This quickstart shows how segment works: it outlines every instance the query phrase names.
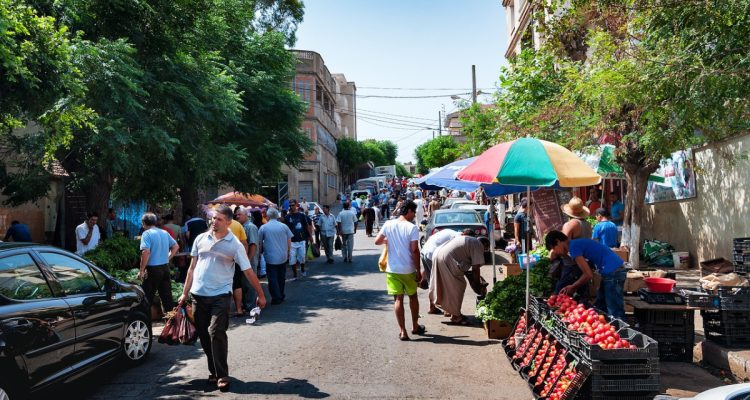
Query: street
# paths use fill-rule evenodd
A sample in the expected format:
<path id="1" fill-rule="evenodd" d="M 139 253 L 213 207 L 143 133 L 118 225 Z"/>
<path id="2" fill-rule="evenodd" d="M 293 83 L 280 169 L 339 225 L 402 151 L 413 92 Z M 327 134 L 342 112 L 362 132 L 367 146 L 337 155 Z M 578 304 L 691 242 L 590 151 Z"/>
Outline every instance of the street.
<path id="1" fill-rule="evenodd" d="M 412 341 L 399 342 L 392 299 L 386 295 L 384 277 L 378 270 L 377 261 L 381 248 L 360 229 L 355 238 L 354 264 L 343 264 L 338 251 L 335 264 L 327 265 L 324 256 L 308 264 L 308 277 L 287 283 L 287 300 L 281 305 L 266 307 L 256 325 L 249 326 L 240 318 L 233 319 L 229 331 L 229 364 L 232 381 L 229 393 L 222 393 L 207 383 L 208 372 L 201 346 L 166 346 L 155 342 L 151 354 L 141 366 L 129 369 L 113 364 L 73 384 L 55 389 L 57 396 L 63 390 L 70 396 L 91 399 L 140 398 L 234 398 L 250 396 L 257 398 L 430 398 L 523 399 L 532 398 L 529 389 L 509 365 L 499 344 L 487 340 L 482 325 L 467 327 L 445 325 L 446 317 L 427 314 L 427 291 L 420 290 L 421 323 L 427 326 L 426 336 L 411 335 Z M 463 314 L 474 315 L 475 296 L 469 288 L 464 300 Z M 484 270 L 485 277 L 491 282 L 491 268 Z"/>

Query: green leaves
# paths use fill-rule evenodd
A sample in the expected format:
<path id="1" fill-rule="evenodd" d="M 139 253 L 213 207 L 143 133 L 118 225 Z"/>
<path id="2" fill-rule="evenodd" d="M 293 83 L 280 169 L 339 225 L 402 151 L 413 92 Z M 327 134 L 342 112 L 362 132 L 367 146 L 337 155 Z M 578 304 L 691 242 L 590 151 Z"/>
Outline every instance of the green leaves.
<path id="1" fill-rule="evenodd" d="M 439 136 L 431 140 L 424 143 L 416 148 L 414 153 L 416 158 L 417 172 L 421 174 L 427 174 L 429 169 L 443 166 L 456 160 L 461 156 L 461 151 L 457 142 L 449 135 Z"/>

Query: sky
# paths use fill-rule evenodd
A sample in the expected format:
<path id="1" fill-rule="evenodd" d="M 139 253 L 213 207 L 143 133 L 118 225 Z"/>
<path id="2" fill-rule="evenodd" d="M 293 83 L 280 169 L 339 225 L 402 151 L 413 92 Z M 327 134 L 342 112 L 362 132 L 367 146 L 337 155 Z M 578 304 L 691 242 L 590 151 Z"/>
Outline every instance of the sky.
<path id="1" fill-rule="evenodd" d="M 471 97 L 471 66 L 476 65 L 477 89 L 485 93 L 494 93 L 501 66 L 507 64 L 504 55 L 507 43 L 504 13 L 501 0 L 304 0 L 305 16 L 297 32 L 297 42 L 293 48 L 318 52 L 331 73 L 342 73 L 357 85 L 357 139 L 389 139 L 399 146 L 398 162 L 415 161 L 414 148 L 431 139 L 438 126 L 438 112 L 457 110 L 457 105 L 450 95 L 457 95 L 469 101 Z M 433 98 L 379 98 L 366 96 L 441 96 Z M 479 95 L 479 102 L 491 102 L 491 96 Z"/>

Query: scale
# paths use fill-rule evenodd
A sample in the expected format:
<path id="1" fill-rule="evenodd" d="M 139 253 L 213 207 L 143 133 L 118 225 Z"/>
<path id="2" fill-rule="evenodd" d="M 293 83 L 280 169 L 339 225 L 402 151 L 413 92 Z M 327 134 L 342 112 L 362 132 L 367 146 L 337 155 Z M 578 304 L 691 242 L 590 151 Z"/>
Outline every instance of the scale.
<path id="1" fill-rule="evenodd" d="M 678 305 L 682 305 L 686 304 L 686 300 L 678 293 L 671 292 L 665 293 L 658 293 L 649 291 L 647 288 L 642 288 L 637 291 L 640 299 L 650 304 L 661 304 Z"/>

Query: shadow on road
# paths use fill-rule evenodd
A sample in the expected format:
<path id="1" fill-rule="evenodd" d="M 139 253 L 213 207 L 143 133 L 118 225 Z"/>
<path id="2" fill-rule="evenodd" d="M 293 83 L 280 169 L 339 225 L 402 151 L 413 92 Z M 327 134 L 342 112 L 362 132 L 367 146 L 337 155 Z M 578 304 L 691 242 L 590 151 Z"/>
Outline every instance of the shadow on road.
<path id="1" fill-rule="evenodd" d="M 303 398 L 309 398 L 318 399 L 330 397 L 328 393 L 322 392 L 314 385 L 305 379 L 286 378 L 277 382 L 264 382 L 260 381 L 244 382 L 233 380 L 230 387 L 229 392 L 237 394 L 283 395 L 297 395 Z"/>
<path id="2" fill-rule="evenodd" d="M 459 336 L 455 337 L 432 334 L 428 333 L 424 335 L 417 338 L 412 337 L 412 341 L 419 342 L 427 342 L 435 344 L 439 344 L 460 345 L 482 347 L 487 346 L 494 343 L 489 341 L 477 341 L 472 339 L 466 340 L 460 338 L 468 338 L 468 336 Z"/>

